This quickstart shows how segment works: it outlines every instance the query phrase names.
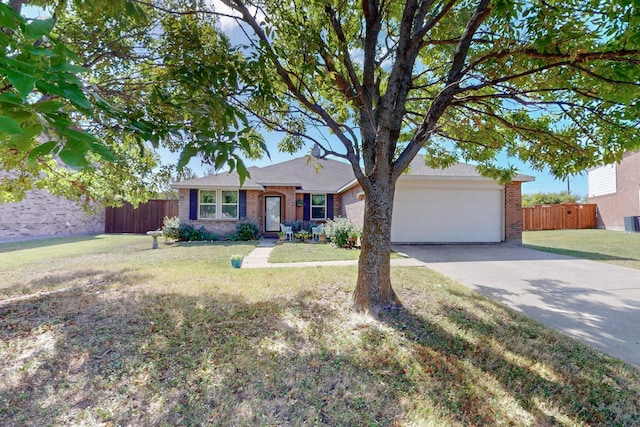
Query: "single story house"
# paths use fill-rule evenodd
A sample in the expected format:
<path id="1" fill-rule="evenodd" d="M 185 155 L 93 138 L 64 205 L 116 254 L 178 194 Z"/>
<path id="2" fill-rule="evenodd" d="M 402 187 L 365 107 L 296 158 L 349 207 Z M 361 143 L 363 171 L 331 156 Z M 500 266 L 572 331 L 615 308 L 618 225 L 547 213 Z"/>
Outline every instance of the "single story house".
<path id="1" fill-rule="evenodd" d="M 615 230 L 625 230 L 625 217 L 640 216 L 640 151 L 625 153 L 620 163 L 601 166 L 588 171 L 588 203 L 597 204 L 597 228 L 603 228 Z"/>
<path id="2" fill-rule="evenodd" d="M 278 232 L 281 222 L 300 220 L 323 222 L 336 216 L 348 217 L 358 226 L 363 224 L 364 195 L 349 164 L 334 160 L 302 157 L 264 167 L 248 167 L 250 175 L 241 187 L 237 173 L 222 173 L 176 183 L 171 187 L 179 190 L 179 217 L 184 222 L 222 234 L 232 232 L 240 218 L 249 218 L 255 221 L 262 233 Z M 517 175 L 510 184 L 500 185 L 495 181 L 481 176 L 473 165 L 460 164 L 444 169 L 436 170 L 425 166 L 423 156 L 417 156 L 410 165 L 409 172 L 401 176 L 397 182 L 392 223 L 392 243 L 405 243 L 522 242 L 521 182 L 533 181 L 533 176 Z"/>

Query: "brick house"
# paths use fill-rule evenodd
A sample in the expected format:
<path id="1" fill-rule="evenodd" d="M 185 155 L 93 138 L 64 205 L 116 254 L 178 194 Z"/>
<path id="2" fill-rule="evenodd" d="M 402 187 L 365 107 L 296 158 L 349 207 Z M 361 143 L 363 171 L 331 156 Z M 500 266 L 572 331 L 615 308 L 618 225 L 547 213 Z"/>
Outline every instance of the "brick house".
<path id="1" fill-rule="evenodd" d="M 588 199 L 589 203 L 597 204 L 597 228 L 604 228 L 614 230 L 625 230 L 625 217 L 640 216 L 640 151 L 624 153 L 621 163 L 601 166 L 588 171 Z"/>
<path id="2" fill-rule="evenodd" d="M 179 216 L 182 221 L 221 234 L 233 232 L 240 218 L 249 218 L 255 221 L 262 233 L 276 233 L 283 222 L 301 220 L 320 223 L 338 216 L 350 218 L 357 226 L 362 226 L 364 210 L 364 194 L 355 177 L 350 165 L 340 161 L 302 157 L 260 168 L 252 167 L 248 169 L 251 176 L 241 186 L 236 173 L 223 173 L 173 184 L 172 188 L 179 190 Z M 521 182 L 533 181 L 531 176 L 517 175 L 511 183 L 503 185 L 481 176 L 473 165 L 461 164 L 438 170 L 426 167 L 422 156 L 417 156 L 410 165 L 409 172 L 398 179 L 394 201 L 394 211 L 392 225 L 392 242 L 400 243 L 521 242 L 522 225 L 521 194 Z"/>

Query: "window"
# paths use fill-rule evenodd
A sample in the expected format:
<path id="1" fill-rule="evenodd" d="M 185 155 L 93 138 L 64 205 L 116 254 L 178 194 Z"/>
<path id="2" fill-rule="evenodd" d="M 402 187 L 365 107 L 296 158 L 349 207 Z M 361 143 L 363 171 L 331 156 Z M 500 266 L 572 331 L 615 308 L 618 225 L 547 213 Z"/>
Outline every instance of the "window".
<path id="1" fill-rule="evenodd" d="M 200 204 L 199 218 L 210 219 L 216 219 L 216 191 L 207 191 L 201 190 L 200 193 L 199 206 Z"/>
<path id="2" fill-rule="evenodd" d="M 322 194 L 323 195 L 318 194 L 314 195 L 311 195 L 311 219 L 314 220 L 322 219 L 326 219 L 326 195 Z"/>
<path id="3" fill-rule="evenodd" d="M 239 191 L 211 190 L 200 190 L 199 195 L 199 219 L 238 219 L 239 207 Z"/>
<path id="4" fill-rule="evenodd" d="M 226 219 L 238 219 L 238 191 L 222 191 L 221 204 L 221 218 Z"/>

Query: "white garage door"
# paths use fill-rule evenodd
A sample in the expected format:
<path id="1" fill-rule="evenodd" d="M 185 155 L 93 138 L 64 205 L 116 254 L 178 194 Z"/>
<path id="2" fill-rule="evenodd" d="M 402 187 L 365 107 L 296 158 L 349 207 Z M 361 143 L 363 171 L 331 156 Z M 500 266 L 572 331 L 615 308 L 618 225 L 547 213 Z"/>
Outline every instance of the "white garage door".
<path id="1" fill-rule="evenodd" d="M 395 243 L 451 243 L 474 242 L 499 242 L 503 240 L 503 215 L 504 195 L 502 187 L 490 182 L 445 182 L 447 181 L 426 182 L 422 180 L 403 180 L 401 176 L 396 187 L 392 225 L 391 240 Z"/>

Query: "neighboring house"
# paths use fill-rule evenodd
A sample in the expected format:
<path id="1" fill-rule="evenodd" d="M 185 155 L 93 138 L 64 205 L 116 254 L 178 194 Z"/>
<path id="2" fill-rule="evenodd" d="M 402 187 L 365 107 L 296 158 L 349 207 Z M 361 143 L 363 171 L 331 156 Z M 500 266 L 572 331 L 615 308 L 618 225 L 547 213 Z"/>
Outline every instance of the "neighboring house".
<path id="1" fill-rule="evenodd" d="M 619 164 L 605 165 L 588 171 L 588 199 L 589 203 L 597 204 L 597 227 L 615 230 L 625 230 L 625 217 L 640 216 L 640 151 L 625 153 L 622 160 Z"/>
<path id="2" fill-rule="evenodd" d="M 54 196 L 46 191 L 38 190 L 28 191 L 26 198 L 18 202 L 6 203 L 0 203 L 0 241 L 13 241 L 31 238 L 39 238 L 61 236 L 99 234 L 104 232 L 104 214 L 87 216 L 83 209 L 75 203 L 64 198 Z"/>
<path id="3" fill-rule="evenodd" d="M 241 187 L 237 173 L 223 173 L 173 184 L 172 188 L 179 189 L 179 217 L 184 222 L 222 234 L 233 232 L 239 219 L 249 218 L 255 221 L 262 233 L 278 232 L 281 222 L 300 220 L 320 222 L 339 216 L 350 218 L 357 226 L 362 226 L 364 211 L 364 195 L 349 164 L 333 160 L 319 160 L 302 157 L 260 168 L 252 167 L 248 169 L 251 175 Z M 518 175 L 511 184 L 501 185 L 490 179 L 480 176 L 474 165 L 461 164 L 442 170 L 425 167 L 423 156 L 417 156 L 410 166 L 410 172 L 401 176 L 397 183 L 394 204 L 391 241 L 398 243 L 521 242 L 522 224 L 521 195 L 521 182 L 533 181 L 533 177 Z"/>

